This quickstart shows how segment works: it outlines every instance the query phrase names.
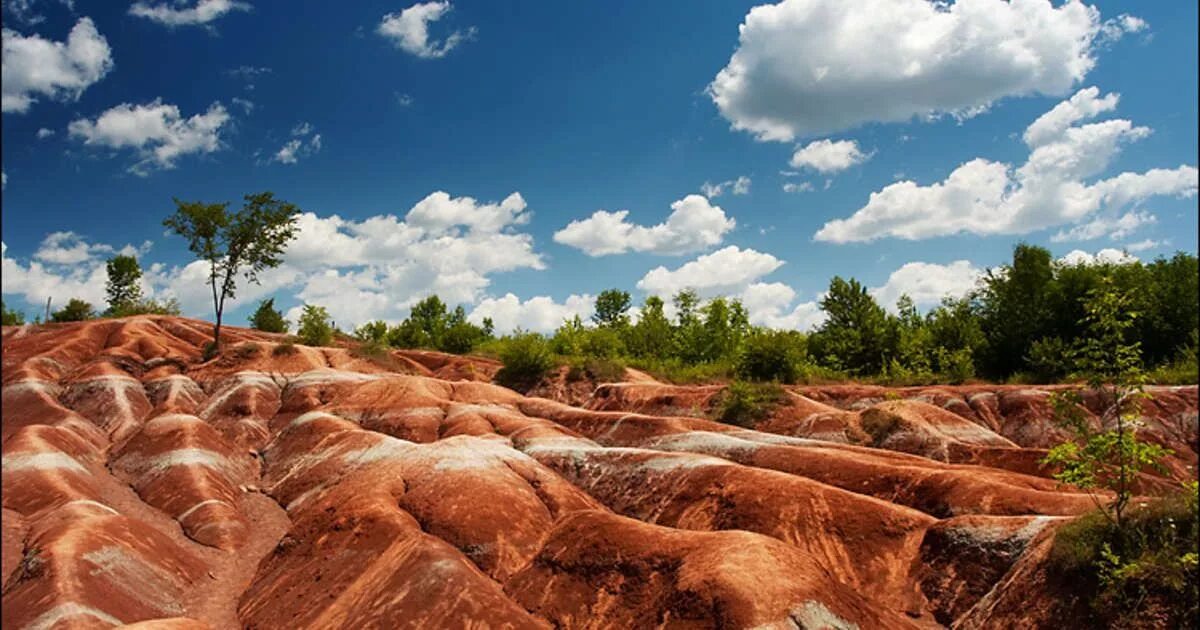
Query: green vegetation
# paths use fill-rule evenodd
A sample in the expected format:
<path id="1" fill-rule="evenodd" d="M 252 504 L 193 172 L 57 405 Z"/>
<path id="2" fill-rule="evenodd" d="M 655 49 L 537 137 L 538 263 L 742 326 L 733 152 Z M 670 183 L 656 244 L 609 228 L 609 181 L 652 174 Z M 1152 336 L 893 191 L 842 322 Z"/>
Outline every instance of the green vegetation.
<path id="1" fill-rule="evenodd" d="M 143 274 L 137 259 L 133 256 L 121 254 L 108 259 L 106 266 L 107 278 L 106 289 L 108 305 L 108 314 L 123 313 L 142 301 L 142 294 L 139 282 Z"/>
<path id="2" fill-rule="evenodd" d="M 750 383 L 743 381 L 732 381 L 720 395 L 715 415 L 717 420 L 745 428 L 752 428 L 759 421 L 767 417 L 773 408 L 782 403 L 786 394 L 780 386 L 774 383 Z"/>
<path id="3" fill-rule="evenodd" d="M 536 333 L 518 331 L 506 338 L 499 350 L 499 357 L 503 364 L 502 368 L 496 375 L 496 381 L 501 384 L 522 391 L 530 389 L 549 372 L 556 367 L 557 363 L 548 341 L 541 335 Z"/>
<path id="4" fill-rule="evenodd" d="M 297 335 L 299 339 L 303 344 L 311 346 L 325 346 L 331 344 L 333 340 L 334 331 L 328 312 L 324 307 L 305 304 L 299 319 Z"/>
<path id="5" fill-rule="evenodd" d="M 2 314 L 2 325 L 23 325 L 25 321 L 24 315 L 21 311 L 11 310 L 0 301 L 0 314 Z"/>
<path id="6" fill-rule="evenodd" d="M 176 213 L 164 220 L 163 225 L 187 240 L 189 249 L 198 259 L 207 262 L 209 267 L 208 282 L 211 289 L 215 316 L 214 342 L 217 353 L 220 349 L 220 331 L 226 300 L 235 298 L 238 280 L 242 278 L 251 283 L 258 283 L 258 274 L 281 264 L 284 249 L 297 233 L 296 221 L 300 210 L 294 205 L 274 198 L 273 192 L 246 195 L 244 207 L 236 212 L 227 211 L 228 203 L 211 204 L 176 200 Z"/>
<path id="7" fill-rule="evenodd" d="M 73 297 L 63 308 L 53 312 L 51 315 L 51 322 L 68 322 L 83 321 L 95 318 L 96 313 L 93 307 L 90 303 Z"/>
<path id="8" fill-rule="evenodd" d="M 1157 444 L 1139 439 L 1140 403 L 1150 396 L 1145 392 L 1141 341 L 1133 339 L 1140 315 L 1130 294 L 1119 289 L 1111 278 L 1103 278 L 1087 292 L 1080 323 L 1083 335 L 1069 347 L 1055 341 L 1063 365 L 1086 378 L 1088 391 L 1100 402 L 1100 416 L 1094 420 L 1085 413 L 1079 391 L 1056 394 L 1052 400 L 1056 419 L 1076 437 L 1051 449 L 1043 462 L 1058 469 L 1054 478 L 1087 490 L 1104 490 L 1104 497 L 1093 494 L 1099 508 L 1057 531 L 1049 566 L 1070 583 L 1086 589 L 1091 606 L 1091 624 L 1102 627 L 1194 627 L 1198 621 L 1197 602 L 1200 598 L 1197 567 L 1198 532 L 1197 483 L 1189 482 L 1181 494 L 1134 505 L 1138 474 L 1152 470 L 1163 471 L 1160 461 L 1172 451 Z"/>
<path id="9" fill-rule="evenodd" d="M 290 324 L 284 317 L 282 313 L 274 307 L 274 298 L 270 298 L 260 302 L 258 307 L 249 319 L 252 328 L 265 332 L 278 333 L 286 333 Z"/>

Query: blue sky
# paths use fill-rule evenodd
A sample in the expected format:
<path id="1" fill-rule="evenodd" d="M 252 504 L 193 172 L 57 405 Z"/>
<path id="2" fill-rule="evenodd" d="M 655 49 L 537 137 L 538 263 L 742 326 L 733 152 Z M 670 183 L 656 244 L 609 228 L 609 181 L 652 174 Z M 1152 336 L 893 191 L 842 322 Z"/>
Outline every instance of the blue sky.
<path id="1" fill-rule="evenodd" d="M 820 320 L 813 303 L 833 274 L 858 277 L 888 303 L 904 291 L 925 305 L 969 287 L 980 270 L 1003 262 L 1018 239 L 1048 246 L 1057 256 L 1154 256 L 1197 251 L 1197 8 L 1195 3 L 1073 3 L 978 1 L 937 10 L 921 0 L 855 3 L 814 0 L 758 6 L 752 3 L 390 3 L 142 2 L 26 1 L 4 3 L 3 222 L 5 303 L 33 312 L 50 296 L 58 305 L 75 295 L 102 302 L 103 258 L 128 246 L 148 268 L 147 293 L 178 296 L 189 315 L 205 316 L 204 286 L 181 240 L 163 234 L 161 220 L 173 210 L 172 199 L 239 202 L 242 194 L 268 189 L 311 213 L 286 265 L 259 287 L 245 290 L 229 321 L 242 321 L 254 300 L 272 294 L 289 310 L 306 300 L 327 305 L 341 324 L 403 317 L 412 302 L 433 290 L 506 327 L 550 328 L 607 287 L 629 288 L 637 300 L 687 287 L 744 298 L 760 323 L 804 328 Z"/>

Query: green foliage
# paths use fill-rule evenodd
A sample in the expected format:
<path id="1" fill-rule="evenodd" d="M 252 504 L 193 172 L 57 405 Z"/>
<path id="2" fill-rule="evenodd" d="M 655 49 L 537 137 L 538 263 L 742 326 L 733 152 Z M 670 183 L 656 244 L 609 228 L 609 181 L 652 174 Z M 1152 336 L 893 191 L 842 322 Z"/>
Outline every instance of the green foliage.
<path id="1" fill-rule="evenodd" d="M 378 344 L 386 344 L 389 327 L 385 321 L 379 320 L 375 320 L 358 326 L 354 331 L 354 337 L 363 342 Z"/>
<path id="2" fill-rule="evenodd" d="M 518 331 L 506 339 L 498 354 L 503 366 L 496 376 L 496 382 L 519 391 L 525 391 L 537 384 L 546 374 L 556 367 L 557 363 L 549 343 L 543 336 L 536 333 Z"/>
<path id="3" fill-rule="evenodd" d="M 619 382 L 625 379 L 625 365 L 620 360 L 609 358 L 589 358 L 583 362 L 583 371 L 594 381 L 598 383 L 613 382 Z"/>
<path id="4" fill-rule="evenodd" d="M 91 304 L 78 298 L 71 298 L 63 308 L 53 312 L 51 315 L 51 322 L 71 322 L 88 320 L 96 317 L 96 312 Z"/>
<path id="5" fill-rule="evenodd" d="M 627 326 L 629 321 L 628 314 L 631 304 L 631 298 L 628 292 L 615 289 L 609 289 L 601 292 L 595 299 L 593 321 L 600 327 L 620 327 Z"/>
<path id="6" fill-rule="evenodd" d="M 305 304 L 299 319 L 297 335 L 302 343 L 311 346 L 327 346 L 333 341 L 333 329 L 328 312 L 324 307 Z"/>
<path id="7" fill-rule="evenodd" d="M 1046 337 L 1035 341 L 1031 344 L 1025 359 L 1031 373 L 1040 383 L 1054 383 L 1067 376 L 1073 365 L 1072 350 L 1060 337 Z"/>
<path id="8" fill-rule="evenodd" d="M 274 307 L 274 298 L 269 298 L 260 302 L 256 310 L 251 316 L 249 320 L 252 328 L 265 332 L 278 333 L 286 333 L 290 324 L 284 317 L 282 313 Z"/>
<path id="9" fill-rule="evenodd" d="M 785 383 L 795 383 L 801 375 L 805 358 L 805 337 L 796 331 L 781 331 L 762 329 L 751 333 L 746 339 L 738 357 L 735 370 L 739 378 L 757 381 L 775 381 Z"/>
<path id="10" fill-rule="evenodd" d="M 1077 392 L 1057 393 L 1052 400 L 1057 421 L 1075 434 L 1076 441 L 1065 442 L 1051 449 L 1043 462 L 1059 469 L 1054 478 L 1085 489 L 1102 488 L 1113 492 L 1114 498 L 1108 508 L 1118 532 L 1123 530 L 1124 513 L 1133 495 L 1133 484 L 1138 472 L 1159 467 L 1159 461 L 1172 452 L 1157 444 L 1140 440 L 1136 435 L 1140 424 L 1140 401 L 1148 397 L 1143 386 L 1145 379 L 1141 369 L 1140 344 L 1127 342 L 1126 338 L 1139 313 L 1130 309 L 1129 297 L 1113 287 L 1108 281 L 1090 291 L 1082 324 L 1086 333 L 1072 352 L 1077 370 L 1087 378 L 1087 385 L 1105 405 L 1097 426 L 1093 427 L 1082 411 L 1081 398 Z"/>
<path id="11" fill-rule="evenodd" d="M 24 314 L 22 312 L 15 310 L 11 310 L 0 301 L 0 313 L 2 313 L 2 325 L 23 325 L 25 322 Z"/>
<path id="12" fill-rule="evenodd" d="M 110 314 L 125 312 L 143 300 L 139 282 L 143 274 L 138 261 L 134 256 L 119 254 L 109 259 L 106 263 L 107 280 L 106 287 L 108 310 Z"/>
<path id="13" fill-rule="evenodd" d="M 819 301 L 828 318 L 811 338 L 810 351 L 827 366 L 858 375 L 878 374 L 885 366 L 891 345 L 887 313 L 876 302 L 864 286 L 854 279 L 847 281 L 835 276 L 831 282 L 829 292 Z"/>
<path id="14" fill-rule="evenodd" d="M 486 318 L 482 327 L 470 323 L 462 306 L 458 306 L 451 312 L 438 296 L 432 295 L 423 299 L 413 306 L 408 317 L 398 325 L 386 331 L 385 342 L 394 347 L 411 348 L 430 348 L 453 353 L 467 353 L 483 342 L 491 338 L 492 330 L 491 320 Z M 373 326 L 382 325 L 382 322 L 375 322 Z"/>
<path id="15" fill-rule="evenodd" d="M 294 205 L 274 198 L 273 192 L 246 195 L 243 209 L 229 213 L 227 203 L 211 204 L 174 200 L 177 212 L 163 221 L 163 225 L 187 240 L 189 250 L 200 260 L 207 262 L 209 267 L 208 281 L 212 294 L 215 317 L 214 342 L 219 350 L 221 322 L 226 300 L 235 298 L 239 278 L 257 284 L 259 274 L 280 264 L 287 244 L 295 237 L 300 209 Z"/>
<path id="16" fill-rule="evenodd" d="M 290 356 L 295 354 L 299 351 L 291 340 L 288 340 L 275 346 L 272 351 L 272 356 L 278 357 L 285 356 Z"/>
<path id="17" fill-rule="evenodd" d="M 1049 568 L 1089 597 L 1092 619 L 1082 620 L 1092 627 L 1139 627 L 1153 620 L 1157 627 L 1196 627 L 1200 620 L 1200 574 L 1197 564 L 1197 550 L 1200 546 L 1200 520 L 1197 502 L 1197 483 L 1191 480 L 1182 491 L 1131 510 L 1123 530 L 1118 530 L 1110 518 L 1098 511 L 1084 515 L 1061 527 L 1056 533 L 1049 558 Z"/>
<path id="18" fill-rule="evenodd" d="M 153 315 L 176 316 L 180 315 L 181 311 L 180 305 L 174 297 L 161 301 L 150 298 L 143 298 L 133 302 L 127 302 L 114 309 L 110 308 L 105 315 L 112 317 L 124 317 L 138 315 Z"/>
<path id="19" fill-rule="evenodd" d="M 656 296 L 649 296 L 644 303 L 638 320 L 627 333 L 627 349 L 633 357 L 661 357 L 671 352 L 673 332 L 671 323 L 664 314 L 664 303 L 662 299 Z"/>
<path id="20" fill-rule="evenodd" d="M 742 381 L 732 381 L 721 394 L 716 413 L 716 419 L 725 423 L 747 428 L 751 428 L 759 421 L 767 417 L 773 409 L 783 402 L 787 394 L 775 383 L 750 383 Z"/>

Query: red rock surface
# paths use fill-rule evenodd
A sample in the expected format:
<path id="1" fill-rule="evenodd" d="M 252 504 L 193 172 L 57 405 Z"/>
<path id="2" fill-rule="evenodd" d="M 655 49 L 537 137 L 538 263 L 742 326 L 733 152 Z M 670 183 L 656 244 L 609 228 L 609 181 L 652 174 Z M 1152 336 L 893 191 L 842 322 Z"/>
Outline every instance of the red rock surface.
<path id="1" fill-rule="evenodd" d="M 1044 572 L 1044 559 L 1056 527 L 1093 506 L 1093 497 L 1054 481 L 1038 461 L 1063 435 L 1051 420 L 1047 387 L 973 385 L 891 389 L 853 385 L 790 388 L 782 404 L 749 430 L 709 420 L 722 386 L 669 386 L 630 369 L 625 382 L 598 385 L 560 375 L 525 395 L 491 384 L 497 362 L 417 350 L 360 356 L 351 348 L 283 347 L 284 337 L 231 327 L 222 357 L 201 361 L 210 325 L 177 317 L 133 318 L 3 329 L 3 624 L 5 628 L 462 628 L 764 628 L 1052 627 L 1074 618 L 1079 598 Z M 1197 389 L 1152 387 L 1144 434 L 1175 449 L 1167 475 L 1141 479 L 1146 493 L 1196 475 Z M 1099 401 L 1084 399 L 1094 422 Z"/>

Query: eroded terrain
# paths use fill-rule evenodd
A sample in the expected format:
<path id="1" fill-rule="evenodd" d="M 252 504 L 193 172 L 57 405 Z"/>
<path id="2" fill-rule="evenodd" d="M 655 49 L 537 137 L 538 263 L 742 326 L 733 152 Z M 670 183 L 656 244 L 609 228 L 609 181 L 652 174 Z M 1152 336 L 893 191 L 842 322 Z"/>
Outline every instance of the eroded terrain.
<path id="1" fill-rule="evenodd" d="M 359 358 L 345 348 L 288 347 L 281 336 L 228 328 L 225 356 L 200 362 L 210 325 L 182 318 L 138 317 L 3 330 L 3 627 L 8 628 L 288 628 L 407 627 L 568 628 L 785 628 L 1026 627 L 1066 620 L 1082 602 L 1044 572 L 1043 562 L 1055 527 L 1094 506 L 1094 497 L 1058 483 L 1037 462 L 1064 434 L 1053 424 L 1045 387 L 974 386 L 889 389 L 858 386 L 790 387 L 786 402 L 752 430 L 707 420 L 720 386 L 668 386 L 631 370 L 622 384 L 547 384 L 527 396 L 490 384 L 495 362 L 404 350 L 382 360 Z M 1141 477 L 1141 491 L 1153 494 L 1196 475 L 1197 387 L 1151 387 L 1144 434 L 1174 449 L 1166 475 Z"/>

